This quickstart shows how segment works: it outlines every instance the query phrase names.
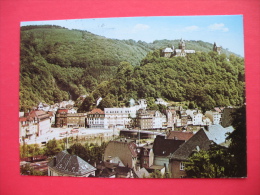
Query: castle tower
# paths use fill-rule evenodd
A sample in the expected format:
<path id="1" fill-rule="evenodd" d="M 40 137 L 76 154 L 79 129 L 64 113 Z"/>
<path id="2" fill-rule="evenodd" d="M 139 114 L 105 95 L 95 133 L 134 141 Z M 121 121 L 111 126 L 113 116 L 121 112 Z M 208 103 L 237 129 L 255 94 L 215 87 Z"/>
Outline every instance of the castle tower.
<path id="1" fill-rule="evenodd" d="M 213 47 L 213 51 L 217 52 L 219 55 L 221 52 L 221 47 L 218 47 L 214 41 Z"/>
<path id="2" fill-rule="evenodd" d="M 179 43 L 179 49 L 181 49 L 185 50 L 185 42 L 186 41 L 182 40 L 182 37 Z"/>

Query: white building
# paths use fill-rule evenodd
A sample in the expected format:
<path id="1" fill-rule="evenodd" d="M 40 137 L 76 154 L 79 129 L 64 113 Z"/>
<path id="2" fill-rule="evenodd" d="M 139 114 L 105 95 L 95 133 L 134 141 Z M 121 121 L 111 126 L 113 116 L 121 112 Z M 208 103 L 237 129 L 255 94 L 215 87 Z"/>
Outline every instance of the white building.
<path id="1" fill-rule="evenodd" d="M 113 127 L 124 128 L 128 127 L 131 123 L 132 122 L 132 118 L 135 118 L 136 116 L 136 107 L 129 107 L 127 108 L 106 108 L 104 109 L 105 115 L 105 120 L 104 124 L 105 128 L 111 128 Z"/>
<path id="2" fill-rule="evenodd" d="M 68 113 L 70 114 L 74 114 L 78 112 L 77 111 L 75 108 L 70 108 L 72 109 L 68 109 Z"/>
<path id="3" fill-rule="evenodd" d="M 220 113 L 216 111 L 206 111 L 205 116 L 209 118 L 211 121 L 213 125 L 220 124 L 221 120 L 221 113 Z"/>
<path id="4" fill-rule="evenodd" d="M 202 115 L 201 111 L 197 110 L 193 110 L 187 109 L 189 110 L 186 110 L 187 115 L 189 115 L 192 119 L 192 125 L 204 125 L 203 120 L 203 113 Z"/>
<path id="5" fill-rule="evenodd" d="M 169 104 L 161 98 L 157 98 L 155 102 L 155 104 L 160 104 L 166 106 Z"/>
<path id="6" fill-rule="evenodd" d="M 138 102 L 138 105 L 134 106 L 136 107 L 136 110 L 142 109 L 146 109 L 147 107 L 147 103 L 146 99 L 140 99 L 136 102 Z"/>
<path id="7" fill-rule="evenodd" d="M 86 123 L 87 127 L 92 128 L 104 128 L 105 116 L 104 111 L 98 108 L 96 108 L 94 109 L 90 112 L 87 114 Z"/>
<path id="8" fill-rule="evenodd" d="M 167 121 L 166 116 L 159 111 L 155 111 L 153 118 L 153 129 L 158 129 L 167 128 Z"/>

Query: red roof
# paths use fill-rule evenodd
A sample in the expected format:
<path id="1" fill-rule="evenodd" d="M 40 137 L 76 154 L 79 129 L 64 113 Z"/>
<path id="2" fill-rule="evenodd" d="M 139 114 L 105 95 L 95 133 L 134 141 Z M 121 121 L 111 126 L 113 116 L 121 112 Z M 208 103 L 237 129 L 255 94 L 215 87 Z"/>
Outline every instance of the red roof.
<path id="1" fill-rule="evenodd" d="M 91 114 L 96 114 L 96 113 L 100 114 L 104 114 L 104 111 L 100 110 L 102 109 L 96 108 L 94 109 L 90 112 L 88 113 Z"/>
<path id="2" fill-rule="evenodd" d="M 19 121 L 26 121 L 28 119 L 25 117 L 21 117 L 20 116 Z"/>
<path id="3" fill-rule="evenodd" d="M 175 131 L 171 131 L 169 135 L 168 133 L 167 139 L 170 139 L 183 140 L 187 141 L 188 140 L 194 135 L 192 132 L 187 132 Z"/>
<path id="4" fill-rule="evenodd" d="M 57 113 L 61 113 L 64 112 L 68 113 L 68 109 L 59 109 L 58 108 Z"/>

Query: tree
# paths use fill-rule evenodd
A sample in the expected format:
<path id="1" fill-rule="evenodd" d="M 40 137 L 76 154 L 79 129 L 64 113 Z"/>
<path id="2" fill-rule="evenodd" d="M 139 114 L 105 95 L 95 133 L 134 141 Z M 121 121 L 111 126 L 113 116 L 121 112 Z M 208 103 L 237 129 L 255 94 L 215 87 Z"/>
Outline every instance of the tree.
<path id="1" fill-rule="evenodd" d="M 238 109 L 234 112 L 232 116 L 233 118 L 232 126 L 233 126 L 235 130 L 229 135 L 227 139 L 231 141 L 229 148 L 230 153 L 234 156 L 235 160 L 235 162 L 233 166 L 233 173 L 234 177 L 246 177 L 247 175 L 247 159 L 246 148 L 247 150 L 246 143 L 246 106 L 242 106 L 242 107 Z"/>
<path id="2" fill-rule="evenodd" d="M 150 174 L 150 178 L 163 178 L 163 174 L 158 170 L 155 170 L 154 172 Z"/>
<path id="3" fill-rule="evenodd" d="M 93 108 L 93 104 L 95 103 L 94 99 L 92 95 L 90 95 L 86 97 L 78 110 L 78 112 L 85 112 L 89 111 Z"/>
<path id="4" fill-rule="evenodd" d="M 26 165 L 20 167 L 20 174 L 23 175 L 28 175 L 41 176 L 46 175 L 46 174 L 40 171 L 35 170 L 33 167 L 32 168 L 28 162 L 27 164 L 24 164 Z"/>
<path id="5" fill-rule="evenodd" d="M 89 151 L 87 151 L 87 149 L 82 145 L 78 143 L 75 144 L 74 143 L 71 147 L 70 145 L 71 153 L 72 155 L 76 155 L 83 159 L 83 160 L 88 161 L 89 159 Z"/>
<path id="6" fill-rule="evenodd" d="M 190 157 L 188 162 L 185 163 L 185 170 L 188 178 L 218 178 L 229 177 L 230 175 L 230 162 L 232 158 L 232 157 L 228 152 L 226 148 L 221 147 L 217 145 L 213 145 L 209 151 L 203 151 L 203 150 L 194 154 L 194 155 Z"/>
<path id="7" fill-rule="evenodd" d="M 60 143 L 59 143 L 55 138 L 51 140 L 46 144 L 45 153 L 47 156 L 53 156 L 60 152 L 61 150 L 62 152 L 62 147 Z"/>

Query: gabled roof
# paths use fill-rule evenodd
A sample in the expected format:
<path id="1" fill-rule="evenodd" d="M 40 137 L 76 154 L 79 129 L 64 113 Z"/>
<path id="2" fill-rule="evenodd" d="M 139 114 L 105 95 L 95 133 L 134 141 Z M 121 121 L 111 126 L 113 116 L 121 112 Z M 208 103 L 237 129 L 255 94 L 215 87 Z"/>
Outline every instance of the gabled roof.
<path id="1" fill-rule="evenodd" d="M 192 153 L 199 150 L 208 150 L 211 143 L 203 129 L 201 129 L 186 142 L 180 146 L 180 148 L 176 150 L 173 154 L 169 156 L 171 159 L 178 160 L 188 160 Z"/>
<path id="2" fill-rule="evenodd" d="M 64 150 L 56 155 L 56 158 L 52 159 L 47 165 L 58 172 L 74 176 L 81 176 L 96 170 L 96 168 L 89 164 L 85 161 L 79 157 L 75 155 L 72 155 L 67 152 L 67 150 Z"/>
<path id="3" fill-rule="evenodd" d="M 127 167 L 119 167 L 119 166 L 115 168 L 116 174 L 124 175 L 127 176 L 127 175 L 131 170 L 131 168 Z"/>
<path id="4" fill-rule="evenodd" d="M 87 114 L 98 114 L 96 113 L 100 114 L 104 114 L 104 111 L 100 110 L 102 109 L 96 108 L 94 109 L 90 112 Z"/>
<path id="5" fill-rule="evenodd" d="M 161 136 L 157 136 L 154 141 L 153 149 L 154 153 L 154 155 L 159 156 L 168 156 L 176 151 L 179 147 L 179 146 L 185 142 L 184 140 L 165 139 L 165 138 Z"/>
<path id="6" fill-rule="evenodd" d="M 206 134 L 209 139 L 209 140 L 213 141 L 217 144 L 221 144 L 225 142 L 227 137 L 228 137 L 228 133 L 230 133 L 234 131 L 234 128 L 232 126 L 225 128 L 218 124 L 214 125 L 212 125 L 208 127 L 208 130 L 204 130 Z"/>
<path id="7" fill-rule="evenodd" d="M 108 144 L 107 149 L 111 150 L 111 149 L 120 152 L 118 151 L 123 152 L 128 152 L 125 150 L 129 150 L 131 153 L 132 157 L 137 157 L 137 152 L 136 147 L 137 147 L 133 140 L 127 139 L 117 139 L 119 140 L 110 141 Z"/>
<path id="8" fill-rule="evenodd" d="M 172 131 L 167 135 L 167 139 L 170 139 L 183 140 L 187 141 L 188 140 L 194 135 L 193 132 L 188 132 L 176 131 Z"/>
<path id="9" fill-rule="evenodd" d="M 165 52 L 173 52 L 172 48 L 166 48 L 162 51 Z"/>

